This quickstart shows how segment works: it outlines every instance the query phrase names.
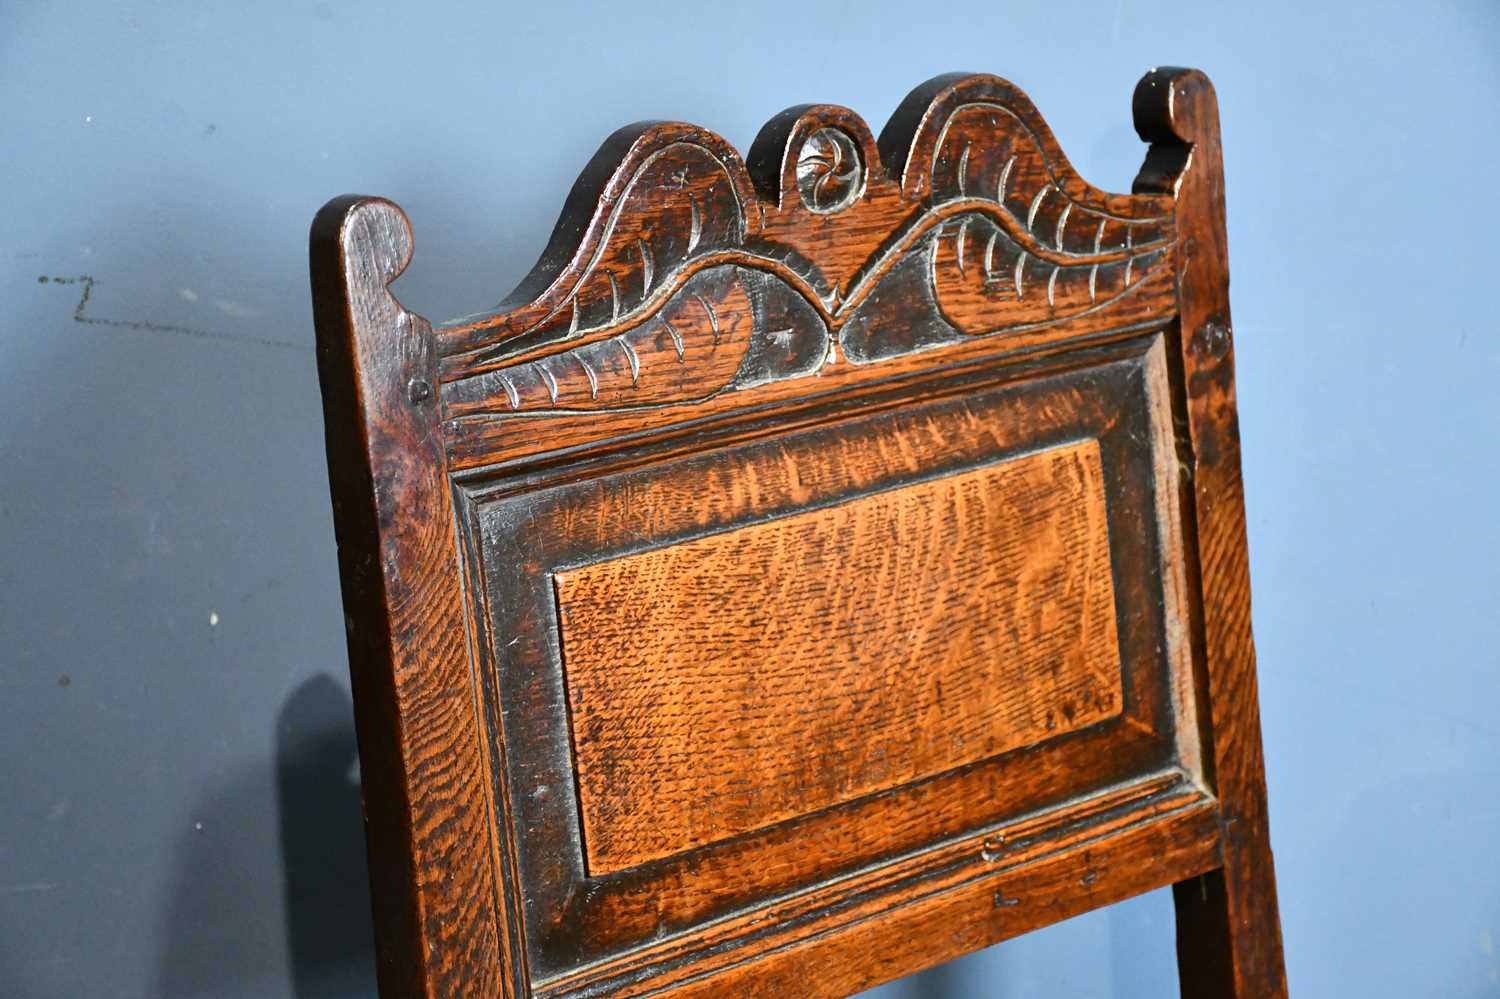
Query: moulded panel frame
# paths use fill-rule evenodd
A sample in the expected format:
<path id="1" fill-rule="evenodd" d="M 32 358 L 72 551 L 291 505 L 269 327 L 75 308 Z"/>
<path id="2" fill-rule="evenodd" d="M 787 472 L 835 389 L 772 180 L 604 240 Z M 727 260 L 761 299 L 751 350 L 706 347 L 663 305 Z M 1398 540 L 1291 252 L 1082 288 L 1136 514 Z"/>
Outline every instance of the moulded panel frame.
<path id="1" fill-rule="evenodd" d="M 1197 692 L 1188 645 L 1187 579 L 1173 554 L 1183 545 L 1165 331 L 1158 330 L 1046 357 L 1011 356 L 959 367 L 926 380 L 923 387 L 842 404 L 835 396 L 788 431 L 772 409 L 753 430 L 740 421 L 700 428 L 665 458 L 660 443 L 535 455 L 454 476 L 467 576 L 474 583 L 471 627 L 486 680 L 493 757 L 508 762 L 495 777 L 497 799 L 503 799 L 532 984 L 548 994 L 644 980 L 708 952 L 730 954 L 767 930 L 743 917 L 763 907 L 819 898 L 825 909 L 777 920 L 775 932 L 816 936 L 840 924 L 829 897 L 859 898 L 901 870 L 900 882 L 928 879 L 937 891 L 968 843 L 984 870 L 1003 871 L 1039 838 L 1058 840 L 1124 812 L 1191 811 L 1211 803 L 1200 764 Z M 1066 735 L 606 875 L 588 876 L 553 576 L 556 572 L 644 552 L 1091 439 L 1100 441 L 1125 701 L 1122 715 Z M 823 457 L 801 480 L 832 476 L 807 496 L 722 511 L 641 509 L 642 522 L 675 521 L 651 534 L 614 521 L 610 533 L 590 526 L 605 496 L 649 492 L 648 482 L 705 482 L 731 458 L 747 463 L 774 452 Z M 893 439 L 920 423 L 983 426 L 990 439 L 956 443 L 920 468 L 896 469 L 862 485 L 837 481 L 842 449 Z M 810 839 L 836 844 L 837 863 L 805 859 L 801 844 Z M 1045 834 L 1001 836 L 1011 848 L 996 849 L 996 831 L 1019 824 Z M 610 544 L 575 540 L 609 533 Z M 735 884 L 736 890 L 703 891 L 712 884 Z"/>

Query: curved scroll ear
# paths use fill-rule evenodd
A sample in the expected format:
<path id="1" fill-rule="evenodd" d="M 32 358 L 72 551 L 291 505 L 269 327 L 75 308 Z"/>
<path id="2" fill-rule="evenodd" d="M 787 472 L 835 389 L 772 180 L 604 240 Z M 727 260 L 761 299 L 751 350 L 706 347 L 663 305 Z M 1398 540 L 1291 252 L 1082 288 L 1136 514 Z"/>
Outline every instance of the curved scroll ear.
<path id="1" fill-rule="evenodd" d="M 356 284 L 370 291 L 384 290 L 408 265 L 412 257 L 413 238 L 409 220 L 399 206 L 383 198 L 346 195 L 330 200 L 316 215 L 310 231 L 310 250 L 315 271 L 319 277 L 326 278 L 331 272 L 343 274 L 351 288 Z"/>
<path id="2" fill-rule="evenodd" d="M 1213 85 L 1201 70 L 1162 66 L 1147 73 L 1138 84 L 1131 103 L 1137 133 L 1151 145 L 1133 187 L 1136 192 L 1165 194 L 1174 198 L 1180 250 L 1178 254 L 1179 316 L 1187 349 L 1233 364 L 1228 294 L 1228 270 L 1223 167 L 1217 97 Z M 1203 441 L 1217 451 L 1217 437 Z"/>
<path id="3" fill-rule="evenodd" d="M 1205 74 L 1198 70 L 1173 67 L 1161 67 L 1150 71 L 1140 80 L 1133 95 L 1132 109 L 1135 128 L 1142 140 L 1151 144 L 1147 157 L 1133 184 L 1134 192 L 1176 195 L 1192 159 L 1195 148 L 1200 150 L 1199 160 L 1213 159 L 1214 163 L 1202 162 L 1198 172 L 1209 172 L 1221 161 L 1218 104 L 1214 87 Z"/>
<path id="4" fill-rule="evenodd" d="M 316 215 L 309 237 L 320 369 L 326 372 L 349 370 L 355 362 L 365 384 L 356 387 L 366 396 L 366 406 L 393 395 L 394 390 L 416 379 L 427 386 L 425 390 L 411 390 L 424 400 L 432 395 L 435 358 L 430 327 L 427 321 L 404 309 L 388 287 L 407 268 L 413 254 L 413 236 L 409 220 L 401 208 L 387 199 L 351 195 L 333 199 Z M 325 373 L 324 394 L 331 389 Z"/>

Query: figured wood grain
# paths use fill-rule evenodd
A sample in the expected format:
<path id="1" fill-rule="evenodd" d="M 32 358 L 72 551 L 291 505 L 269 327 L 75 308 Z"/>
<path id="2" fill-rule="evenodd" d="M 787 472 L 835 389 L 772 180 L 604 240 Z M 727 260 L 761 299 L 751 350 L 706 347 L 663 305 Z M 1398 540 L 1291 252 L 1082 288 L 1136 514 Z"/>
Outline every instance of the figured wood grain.
<path id="1" fill-rule="evenodd" d="M 1173 762 L 1173 706 L 1167 686 L 1180 671 L 1163 646 L 1164 631 L 1179 627 L 1165 619 L 1155 553 L 1174 549 L 1155 535 L 1157 497 L 1178 478 L 1155 467 L 1156 440 L 1171 428 L 1170 411 L 1150 388 L 1163 357 L 1164 340 L 1157 335 L 1067 357 L 1065 366 L 1025 372 L 990 369 L 916 393 L 909 384 L 890 387 L 887 409 L 802 426 L 778 412 L 770 439 L 699 436 L 676 455 L 652 441 L 569 471 L 540 492 L 531 472 L 516 468 L 517 479 L 492 476 L 468 501 L 477 505 L 484 547 L 469 558 L 489 566 L 485 589 L 499 610 L 491 624 L 497 673 L 506 679 L 507 756 L 528 762 L 518 786 L 547 790 L 514 796 L 515 822 L 527 831 L 523 852 L 529 921 L 539 941 L 531 966 L 544 977 L 577 965 L 632 952 L 664 927 L 699 927 L 771 898 L 802 890 L 840 870 L 862 870 L 892 854 L 919 851 L 988 822 L 1065 802 Z M 550 573 L 762 521 L 1092 437 L 1099 441 L 1106 482 L 1120 650 L 1127 694 L 1123 715 L 1073 734 L 851 802 L 603 877 L 584 875 L 571 745 Z M 703 933 L 694 928 L 672 938 L 690 950 Z"/>
<path id="2" fill-rule="evenodd" d="M 1103 482 L 1097 441 L 1087 441 L 697 540 L 556 574 L 578 784 L 590 874 L 608 873 L 1072 732 L 1120 713 L 1121 681 Z"/>

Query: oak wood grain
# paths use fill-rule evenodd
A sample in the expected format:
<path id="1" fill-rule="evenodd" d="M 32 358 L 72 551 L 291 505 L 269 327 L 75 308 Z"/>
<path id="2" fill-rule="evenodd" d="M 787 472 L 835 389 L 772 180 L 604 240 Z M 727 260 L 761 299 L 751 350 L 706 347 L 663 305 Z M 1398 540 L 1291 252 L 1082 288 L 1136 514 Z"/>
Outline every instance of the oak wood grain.
<path id="1" fill-rule="evenodd" d="M 1099 444 L 1089 440 L 828 507 L 556 574 L 563 652 L 589 872 L 598 875 L 664 856 L 1088 727 L 1121 712 L 1120 669 Z"/>
<path id="2" fill-rule="evenodd" d="M 771 999 L 792 996 L 820 999 L 848 996 L 901 976 L 910 969 L 927 967 L 1162 886 L 1189 872 L 1210 869 L 1217 860 L 1218 843 L 1212 833 L 1213 808 L 1182 808 L 1156 820 L 1142 818 L 1118 828 L 1109 839 L 1095 842 L 1076 837 L 1054 856 L 986 878 L 973 880 L 911 901 L 905 908 L 884 918 L 872 912 L 865 919 L 776 948 L 767 949 L 717 974 L 701 974 L 685 981 L 672 995 L 693 997 L 750 996 Z M 1184 997 L 1211 996 L 1216 993 L 1183 993 Z M 620 989 L 614 995 L 632 995 L 632 990 Z"/>
<path id="3" fill-rule="evenodd" d="M 688 949 L 673 941 L 654 942 L 628 956 L 545 981 L 538 994 L 548 997 L 600 994 L 637 995 L 690 982 L 704 994 L 733 994 L 765 984 L 795 995 L 839 996 L 889 980 L 893 968 L 927 964 L 1017 935 L 1069 916 L 1215 868 L 1221 862 L 1218 842 L 1210 831 L 1218 813 L 1211 799 L 1178 771 L 1164 771 L 1076 800 L 1068 808 L 1048 810 L 994 825 L 916 856 L 903 857 L 866 871 L 864 879 L 834 881 L 772 905 L 712 923 L 705 932 L 717 946 Z M 816 963 L 852 953 L 863 955 L 897 938 L 908 951 L 887 961 L 848 960 L 835 972 Z M 1119 847 L 1114 838 L 1155 826 L 1155 845 L 1176 844 L 1145 857 Z M 1059 878 L 1058 890 L 1021 890 L 1037 876 Z M 805 977 L 794 989 L 782 972 Z M 732 946 L 743 937 L 755 940 L 753 948 Z"/>
<path id="4" fill-rule="evenodd" d="M 543 975 L 650 941 L 666 926 L 683 927 L 679 943 L 691 947 L 698 923 L 730 915 L 741 905 L 803 889 L 834 872 L 857 870 L 895 852 L 915 850 L 1003 816 L 1052 806 L 1171 761 L 1174 708 L 1167 687 L 1180 668 L 1166 636 L 1177 628 L 1166 616 L 1155 553 L 1176 547 L 1155 529 L 1163 477 L 1155 443 L 1171 424 L 1152 388 L 1164 354 L 1159 336 L 1072 358 L 1072 367 L 1039 376 L 948 384 L 932 402 L 915 405 L 896 390 L 886 411 L 784 431 L 758 442 L 727 430 L 732 447 L 699 435 L 692 450 L 663 463 L 656 443 L 613 454 L 602 466 L 563 465 L 544 473 L 515 469 L 515 478 L 487 478 L 469 498 L 480 518 L 484 546 L 470 557 L 490 567 L 485 589 L 499 610 L 494 621 L 496 668 L 511 692 L 502 704 L 512 759 L 525 760 L 525 784 L 537 791 L 513 796 L 514 821 L 528 831 L 521 844 L 530 924 L 538 928 L 532 966 Z M 1104 469 L 1122 665 L 1127 694 L 1121 719 L 1025 749 L 1022 759 L 1003 756 L 728 840 L 605 877 L 585 878 L 569 794 L 574 770 L 559 662 L 548 637 L 557 633 L 547 572 L 691 537 L 934 476 L 940 476 L 1082 439 L 1098 439 Z"/>

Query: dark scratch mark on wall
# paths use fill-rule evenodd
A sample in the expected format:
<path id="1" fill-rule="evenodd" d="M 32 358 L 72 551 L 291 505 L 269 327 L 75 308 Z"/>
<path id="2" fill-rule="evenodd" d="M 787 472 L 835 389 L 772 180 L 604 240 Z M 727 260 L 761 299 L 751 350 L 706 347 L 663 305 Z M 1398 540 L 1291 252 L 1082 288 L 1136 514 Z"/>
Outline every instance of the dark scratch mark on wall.
<path id="1" fill-rule="evenodd" d="M 86 314 L 96 280 L 91 276 L 61 277 L 43 275 L 38 277 L 38 282 L 42 284 L 82 285 L 82 292 L 73 312 L 73 320 L 84 324 L 113 327 L 138 331 L 176 334 L 205 339 L 222 340 L 237 343 L 303 350 L 307 347 L 303 344 L 271 338 L 238 336 L 202 329 L 149 322 L 95 317 Z"/>

